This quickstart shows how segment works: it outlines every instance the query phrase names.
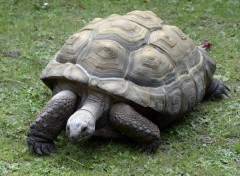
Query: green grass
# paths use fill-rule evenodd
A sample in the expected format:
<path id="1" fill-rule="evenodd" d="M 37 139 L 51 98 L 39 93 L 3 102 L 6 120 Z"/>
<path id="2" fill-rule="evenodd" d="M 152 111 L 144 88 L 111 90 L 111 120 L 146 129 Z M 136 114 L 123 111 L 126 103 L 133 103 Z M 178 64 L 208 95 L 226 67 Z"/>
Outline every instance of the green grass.
<path id="1" fill-rule="evenodd" d="M 102 1 L 96 0 L 70 0 L 66 1 L 60 0 L 48 1 L 47 9 L 42 8 L 42 1 L 12 0 L 1 0 L 0 11 L 0 116 L 0 175 L 133 175 L 200 175 L 235 176 L 240 175 L 240 50 L 240 20 L 239 16 L 240 2 L 236 0 L 218 0 L 214 1 L 194 0 L 107 0 Z M 78 145 L 71 144 L 64 134 L 60 135 L 56 143 L 58 151 L 50 157 L 43 157 L 29 153 L 26 142 L 26 135 L 30 123 L 50 97 L 51 93 L 39 79 L 39 74 L 53 55 L 64 43 L 68 37 L 95 17 L 105 17 L 113 13 L 123 14 L 134 9 L 147 10 L 153 11 L 167 23 L 176 25 L 180 28 L 199 44 L 208 39 L 213 45 L 210 55 L 218 62 L 218 68 L 216 72 L 216 77 L 226 82 L 232 90 L 230 98 L 226 101 L 214 102 L 203 102 L 195 108 L 180 122 L 162 132 L 162 144 L 155 155 L 142 154 L 133 149 L 128 143 L 115 141 L 91 141 Z M 20 51 L 22 56 L 13 58 L 5 55 L 13 51 Z"/>

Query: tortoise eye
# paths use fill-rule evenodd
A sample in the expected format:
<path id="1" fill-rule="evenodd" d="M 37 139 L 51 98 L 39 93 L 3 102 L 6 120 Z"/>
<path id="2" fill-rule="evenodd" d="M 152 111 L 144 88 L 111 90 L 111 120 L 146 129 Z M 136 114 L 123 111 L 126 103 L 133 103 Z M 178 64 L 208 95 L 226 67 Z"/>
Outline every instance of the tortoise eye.
<path id="1" fill-rule="evenodd" d="M 81 131 L 82 133 L 86 131 L 87 131 L 87 127 L 85 126 L 83 127 L 82 127 Z"/>

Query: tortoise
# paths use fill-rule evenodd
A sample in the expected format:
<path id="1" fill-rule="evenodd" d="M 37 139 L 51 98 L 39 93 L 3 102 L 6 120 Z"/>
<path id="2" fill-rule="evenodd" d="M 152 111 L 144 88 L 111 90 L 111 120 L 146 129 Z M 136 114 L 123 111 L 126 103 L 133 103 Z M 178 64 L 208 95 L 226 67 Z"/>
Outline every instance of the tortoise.
<path id="1" fill-rule="evenodd" d="M 114 138 L 126 137 L 132 139 L 140 146 L 140 151 L 155 153 L 160 145 L 160 129 L 164 128 L 183 116 L 203 99 L 217 100 L 227 98 L 230 90 L 223 82 L 213 78 L 216 67 L 216 63 L 207 53 L 204 49 L 198 46 L 176 26 L 167 25 L 151 11 L 133 11 L 123 15 L 114 14 L 104 19 L 96 18 L 76 33 L 71 36 L 48 64 L 41 74 L 42 81 L 52 90 L 53 96 L 30 126 L 27 136 L 27 140 L 30 150 L 38 154 L 49 155 L 55 151 L 54 141 L 62 130 L 66 129 L 66 133 L 73 142 L 80 142 L 95 136 L 99 137 Z"/>

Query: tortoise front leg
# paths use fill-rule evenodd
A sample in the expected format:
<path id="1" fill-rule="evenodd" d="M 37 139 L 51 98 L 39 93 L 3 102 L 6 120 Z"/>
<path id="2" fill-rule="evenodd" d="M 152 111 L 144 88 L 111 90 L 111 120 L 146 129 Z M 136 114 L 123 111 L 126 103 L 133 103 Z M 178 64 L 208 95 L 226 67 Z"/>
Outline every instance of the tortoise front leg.
<path id="1" fill-rule="evenodd" d="M 134 108 L 127 104 L 123 103 L 114 104 L 110 111 L 110 120 L 112 124 L 115 128 L 129 137 L 134 139 L 135 141 L 140 142 L 141 145 L 140 150 L 146 152 L 151 153 L 155 153 L 160 143 L 160 131 L 158 127 L 152 122 L 143 116 L 136 112 Z"/>
<path id="2" fill-rule="evenodd" d="M 55 146 L 53 141 L 54 141 L 60 133 L 65 127 L 67 120 L 71 115 L 74 111 L 77 102 L 77 98 L 76 94 L 71 91 L 65 90 L 60 92 L 50 99 L 41 112 L 37 117 L 35 121 L 31 123 L 29 131 L 27 135 L 27 140 L 30 150 L 36 153 L 43 155 L 48 155 L 55 151 Z"/>

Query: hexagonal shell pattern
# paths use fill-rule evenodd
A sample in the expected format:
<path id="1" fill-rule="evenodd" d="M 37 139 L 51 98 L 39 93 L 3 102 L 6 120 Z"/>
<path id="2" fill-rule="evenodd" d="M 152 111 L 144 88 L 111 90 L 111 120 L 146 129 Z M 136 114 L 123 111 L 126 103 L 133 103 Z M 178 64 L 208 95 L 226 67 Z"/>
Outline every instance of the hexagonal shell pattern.
<path id="1" fill-rule="evenodd" d="M 214 73 L 215 69 L 215 62 L 208 56 L 204 62 L 205 53 L 193 44 L 193 40 L 189 39 L 178 27 L 163 24 L 162 20 L 153 13 L 148 11 L 134 11 L 122 16 L 115 14 L 104 19 L 96 18 L 69 38 L 63 48 L 59 51 L 42 72 L 41 78 L 52 90 L 57 81 L 65 81 L 67 85 L 69 81 L 78 87 L 82 87 L 97 90 L 111 95 L 115 98 L 124 99 L 135 103 L 145 107 L 149 107 L 163 114 L 170 116 L 174 116 L 185 112 L 202 99 L 205 92 L 206 84 L 206 79 Z"/>

